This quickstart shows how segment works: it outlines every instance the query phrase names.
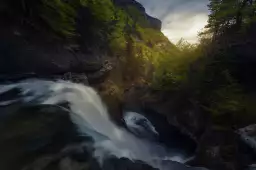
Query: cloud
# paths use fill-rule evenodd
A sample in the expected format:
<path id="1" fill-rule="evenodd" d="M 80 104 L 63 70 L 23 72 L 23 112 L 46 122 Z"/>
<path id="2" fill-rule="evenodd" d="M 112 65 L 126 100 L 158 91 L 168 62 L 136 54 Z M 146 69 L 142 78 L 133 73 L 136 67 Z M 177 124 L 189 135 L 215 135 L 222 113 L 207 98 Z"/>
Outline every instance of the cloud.
<path id="1" fill-rule="evenodd" d="M 162 32 L 173 42 L 177 42 L 181 38 L 183 38 L 190 42 L 194 43 L 197 42 L 197 35 L 200 30 L 206 25 L 208 17 L 208 10 L 207 8 L 208 0 L 137 0 L 138 2 L 142 3 L 146 10 L 148 14 L 160 19 L 162 22 Z"/>

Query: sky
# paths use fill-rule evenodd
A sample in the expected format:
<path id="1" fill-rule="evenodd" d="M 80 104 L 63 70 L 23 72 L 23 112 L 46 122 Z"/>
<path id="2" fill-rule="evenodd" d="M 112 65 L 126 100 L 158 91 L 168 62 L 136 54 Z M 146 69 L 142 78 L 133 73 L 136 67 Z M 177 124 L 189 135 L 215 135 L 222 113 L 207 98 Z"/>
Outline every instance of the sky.
<path id="1" fill-rule="evenodd" d="M 191 43 L 195 43 L 198 41 L 197 36 L 199 31 L 202 30 L 207 23 L 208 7 L 207 9 L 208 0 L 136 0 L 139 2 L 146 8 L 146 12 L 150 15 L 156 17 L 162 21 L 162 32 L 168 37 L 170 41 L 175 43 L 182 38 L 186 40 Z"/>

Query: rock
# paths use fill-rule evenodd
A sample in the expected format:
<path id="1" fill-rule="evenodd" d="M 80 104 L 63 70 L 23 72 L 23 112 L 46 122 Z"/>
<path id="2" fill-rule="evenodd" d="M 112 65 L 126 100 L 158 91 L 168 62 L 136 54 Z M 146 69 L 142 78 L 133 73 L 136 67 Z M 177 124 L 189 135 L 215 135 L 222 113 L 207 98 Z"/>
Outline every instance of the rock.
<path id="1" fill-rule="evenodd" d="M 143 14 L 144 14 L 146 20 L 148 21 L 151 28 L 155 29 L 160 31 L 161 30 L 162 24 L 160 20 L 153 17 L 147 14 L 145 9 L 140 3 L 135 0 L 114 0 L 114 3 L 119 6 L 125 9 L 130 6 L 132 6 L 136 8 L 138 10 Z"/>
<path id="2" fill-rule="evenodd" d="M 174 148 L 180 151 L 186 156 L 192 156 L 195 151 L 196 147 L 196 140 L 191 137 L 189 133 L 184 132 L 185 126 L 177 126 L 168 121 L 169 117 L 174 117 L 178 114 L 172 114 L 169 109 L 171 105 L 165 105 L 160 95 L 155 95 L 153 91 L 145 86 L 143 87 L 138 87 L 134 86 L 125 92 L 123 106 L 125 111 L 133 111 L 144 115 L 152 123 L 156 130 L 159 134 L 158 140 L 166 145 L 170 148 Z M 181 112 L 179 116 L 183 116 Z"/>
<path id="3" fill-rule="evenodd" d="M 195 141 L 199 141 L 198 140 L 204 132 L 205 128 L 208 124 L 208 119 L 207 115 L 201 112 L 198 105 L 189 100 L 189 96 L 184 96 L 187 94 L 179 94 L 156 91 L 146 86 L 140 87 L 134 87 L 129 89 L 125 94 L 125 105 L 130 108 L 143 108 L 148 112 L 150 111 L 156 114 L 162 115 L 167 120 L 169 124 L 176 127 L 185 134 L 189 136 Z"/>
<path id="4" fill-rule="evenodd" d="M 239 135 L 241 139 L 245 144 L 246 145 L 253 150 L 256 155 L 256 124 L 252 124 L 254 125 L 250 125 L 246 127 L 239 129 L 237 132 Z"/>
<path id="5" fill-rule="evenodd" d="M 239 144 L 241 156 L 244 159 L 242 159 L 245 163 L 247 165 L 251 164 L 255 164 L 256 162 L 256 125 L 254 124 L 237 130 L 236 133 L 238 134 L 239 138 L 240 146 Z"/>
<path id="6" fill-rule="evenodd" d="M 44 33 L 31 29 L 16 25 L 9 25 L 1 21 L 0 20 L 0 24 L 6 26 L 1 28 L 0 37 L 0 74 L 23 74 L 32 73 L 44 75 L 59 74 L 63 74 L 67 72 L 84 73 L 97 71 L 101 69 L 104 61 L 102 55 L 86 51 L 81 52 L 79 44 L 69 43 L 61 41 L 60 40 L 49 35 L 44 35 Z"/>
<path id="7" fill-rule="evenodd" d="M 112 63 L 108 62 L 110 61 L 105 61 L 105 63 L 104 63 L 102 68 L 96 72 L 89 74 L 87 74 L 88 80 L 90 84 L 97 84 L 102 83 L 105 79 L 105 78 L 108 74 L 113 68 Z"/>
<path id="8" fill-rule="evenodd" d="M 104 161 L 104 163 L 102 169 L 109 170 L 119 170 L 123 169 L 128 170 L 156 170 L 156 169 L 142 162 L 138 161 L 132 161 L 128 159 L 124 158 L 119 159 L 115 158 L 111 158 Z"/>
<path id="9" fill-rule="evenodd" d="M 61 80 L 70 81 L 76 83 L 80 83 L 85 85 L 89 85 L 88 79 L 86 74 L 80 74 L 68 72 L 68 73 L 63 74 L 59 75 L 43 75 L 32 73 L 22 74 L 12 75 L 14 74 L 9 75 L 11 74 L 4 75 L 0 75 L 0 81 L 1 83 L 10 82 L 14 82 L 21 81 L 26 79 L 30 79 L 37 78 L 49 80 Z"/>
<path id="10" fill-rule="evenodd" d="M 68 157 L 67 157 L 63 159 L 62 159 L 59 164 L 60 170 L 84 170 L 88 169 L 88 165 L 85 163 L 81 163 L 74 161 Z"/>
<path id="11" fill-rule="evenodd" d="M 0 157 L 5 158 L 4 161 L 0 161 L 1 168 L 11 170 L 20 169 L 35 161 L 39 158 L 46 154 L 49 155 L 54 155 L 59 153 L 66 145 L 81 141 L 82 138 L 77 135 L 76 129 L 69 117 L 69 113 L 57 106 L 43 105 L 45 106 L 32 106 L 28 107 L 20 106 L 17 102 L 17 104 L 13 106 L 0 107 L 0 114 L 6 116 L 0 120 L 0 134 L 1 132 L 0 141 Z M 47 163 L 48 159 L 43 159 L 40 163 L 42 162 Z M 5 111 L 7 112 L 5 115 Z"/>
<path id="12" fill-rule="evenodd" d="M 61 76 L 58 78 L 56 79 L 60 79 L 73 82 L 76 83 L 80 83 L 85 85 L 89 85 L 88 79 L 86 75 L 84 74 L 79 74 L 68 72 L 70 73 L 66 73 L 62 76 Z"/>
<path id="13" fill-rule="evenodd" d="M 208 168 L 212 170 L 235 170 L 246 169 L 247 166 L 255 162 L 255 157 L 250 156 L 250 153 L 241 146 L 239 138 L 241 137 L 231 129 L 217 128 L 219 127 L 211 127 L 213 128 L 208 128 L 199 141 L 197 150 L 195 155 L 195 159 L 188 163 L 193 166 L 202 166 Z"/>
<path id="14" fill-rule="evenodd" d="M 256 170 L 256 164 L 253 164 L 249 166 L 248 167 L 246 170 Z"/>

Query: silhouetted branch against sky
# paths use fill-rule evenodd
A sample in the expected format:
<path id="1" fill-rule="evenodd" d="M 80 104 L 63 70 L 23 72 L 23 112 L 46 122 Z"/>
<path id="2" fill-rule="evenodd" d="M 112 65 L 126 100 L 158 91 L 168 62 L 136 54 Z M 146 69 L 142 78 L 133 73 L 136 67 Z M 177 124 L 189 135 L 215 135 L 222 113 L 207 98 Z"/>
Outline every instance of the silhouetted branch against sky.
<path id="1" fill-rule="evenodd" d="M 136 0 L 143 4 L 148 14 L 158 18 L 162 21 L 162 31 L 171 41 L 175 43 L 181 38 L 183 38 L 189 42 L 193 43 L 197 43 L 197 35 L 199 31 L 203 29 L 207 22 L 208 9 L 207 5 L 209 1 L 207 0 Z"/>

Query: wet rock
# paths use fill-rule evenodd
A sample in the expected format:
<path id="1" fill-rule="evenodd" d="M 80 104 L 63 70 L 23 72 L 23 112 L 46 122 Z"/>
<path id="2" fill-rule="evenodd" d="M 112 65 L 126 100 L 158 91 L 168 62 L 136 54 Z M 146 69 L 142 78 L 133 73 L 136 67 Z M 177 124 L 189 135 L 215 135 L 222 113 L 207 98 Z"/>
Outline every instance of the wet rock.
<path id="1" fill-rule="evenodd" d="M 88 79 L 86 75 L 84 74 L 78 74 L 69 72 L 67 73 L 66 73 L 62 76 L 56 77 L 56 79 L 60 79 L 73 82 L 76 83 L 80 83 L 85 85 L 89 85 Z"/>
<path id="2" fill-rule="evenodd" d="M 190 153 L 190 154 L 194 152 L 196 147 L 196 140 L 193 135 L 189 132 L 192 128 L 189 129 L 181 123 L 184 123 L 177 119 L 186 115 L 183 112 L 179 113 L 172 111 L 172 104 L 165 102 L 163 98 L 162 94 L 158 94 L 153 91 L 147 87 L 133 87 L 125 92 L 124 103 L 124 109 L 130 111 L 134 111 L 145 115 L 155 127 L 157 132 L 159 133 L 159 140 L 167 144 L 168 146 L 173 147 L 182 148 Z M 190 124 L 189 118 L 186 123 Z M 173 140 L 174 137 L 178 140 Z M 175 122 L 170 120 L 177 120 Z"/>
<path id="3" fill-rule="evenodd" d="M 128 159 L 124 158 L 119 159 L 115 158 L 111 158 L 111 159 L 106 160 L 103 165 L 102 169 L 107 170 L 138 170 L 156 170 L 156 169 L 142 162 L 138 161 L 132 161 Z"/>
<path id="4" fill-rule="evenodd" d="M 62 159 L 59 164 L 60 170 L 85 170 L 89 169 L 88 166 L 88 164 L 86 163 L 81 163 L 74 161 L 68 157 L 67 157 L 63 159 Z"/>
<path id="5" fill-rule="evenodd" d="M 0 162 L 1 168 L 11 170 L 16 169 L 20 169 L 45 154 L 49 155 L 59 153 L 65 146 L 74 142 L 78 142 L 82 140 L 82 139 L 78 134 L 75 127 L 71 121 L 69 117 L 69 113 L 57 106 L 43 105 L 45 106 L 31 106 L 27 107 L 21 106 L 18 103 L 14 106 L 0 107 L 0 113 L 5 115 L 4 119 L 1 119 L 0 124 L 1 124 L 0 129 L 1 136 L 0 137 L 0 157 L 5 159 Z M 4 111 L 8 112 L 5 114 Z M 15 108 L 8 108 L 13 107 Z"/>
<path id="6" fill-rule="evenodd" d="M 70 81 L 76 83 L 80 83 L 85 85 L 89 85 L 88 79 L 86 74 L 81 73 L 81 74 L 69 72 L 68 72 L 64 74 L 52 75 L 48 75 L 32 73 L 22 74 L 16 74 L 0 75 L 0 82 L 3 83 L 10 82 L 14 82 L 21 81 L 27 79 L 32 79 L 37 78 L 49 80 L 61 80 Z"/>
<path id="7" fill-rule="evenodd" d="M 246 127 L 239 129 L 237 132 L 239 135 L 244 144 L 246 145 L 253 150 L 256 155 L 256 124 L 252 124 L 254 125 L 250 125 Z"/>
<path id="8" fill-rule="evenodd" d="M 254 124 L 237 130 L 236 133 L 238 134 L 239 138 L 239 143 L 240 151 L 242 159 L 241 159 L 244 163 L 245 165 L 256 164 L 256 125 Z"/>
<path id="9" fill-rule="evenodd" d="M 174 126 L 187 135 L 195 141 L 198 141 L 205 129 L 208 124 L 208 119 L 206 115 L 201 112 L 198 105 L 189 100 L 189 97 L 183 96 L 186 94 L 179 94 L 164 92 L 153 90 L 146 86 L 142 87 L 134 87 L 128 90 L 125 94 L 124 105 L 129 108 L 135 109 L 142 108 L 147 111 L 144 113 L 151 112 L 163 116 L 167 120 L 170 125 Z"/>

